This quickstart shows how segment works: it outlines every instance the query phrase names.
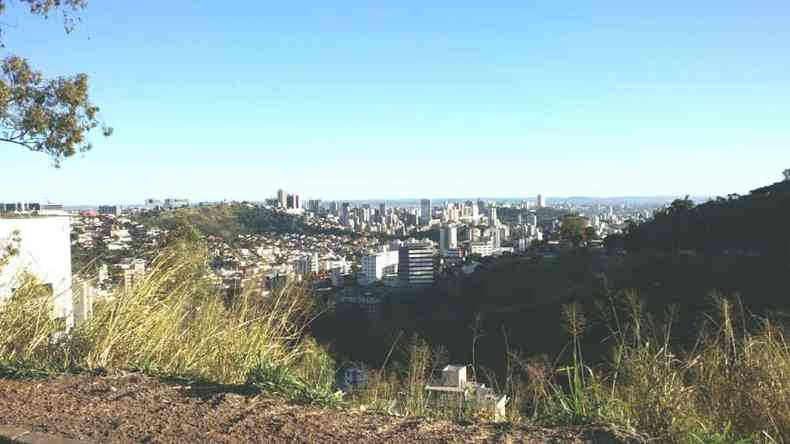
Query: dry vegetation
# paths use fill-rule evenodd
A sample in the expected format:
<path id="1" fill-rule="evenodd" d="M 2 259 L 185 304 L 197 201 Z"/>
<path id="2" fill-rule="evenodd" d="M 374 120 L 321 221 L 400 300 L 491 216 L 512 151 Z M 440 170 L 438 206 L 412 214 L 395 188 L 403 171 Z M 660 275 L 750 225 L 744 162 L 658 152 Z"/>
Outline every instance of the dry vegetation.
<path id="1" fill-rule="evenodd" d="M 730 301 L 719 298 L 719 313 L 711 317 L 692 351 L 675 350 L 670 343 L 672 316 L 660 325 L 645 315 L 636 296 L 629 293 L 619 301 L 613 301 L 604 313 L 612 327 L 613 355 L 608 365 L 593 368 L 585 363 L 580 341 L 586 326 L 585 315 L 575 306 L 567 306 L 564 313 L 570 340 L 568 365 L 558 366 L 544 360 L 528 360 L 515 353 L 510 353 L 504 384 L 492 376 L 484 379 L 510 398 L 507 415 L 509 422 L 526 421 L 549 426 L 572 425 L 606 425 L 663 442 L 717 443 L 734 442 L 790 443 L 790 346 L 786 330 L 776 321 L 737 315 Z M 366 388 L 354 394 L 354 401 L 370 408 L 406 415 L 421 415 L 468 420 L 482 419 L 469 410 L 447 409 L 437 411 L 421 389 L 444 361 L 443 355 L 417 339 L 409 345 L 409 363 L 405 370 L 379 370 L 374 372 Z"/>
<path id="2" fill-rule="evenodd" d="M 144 281 L 128 292 L 118 292 L 115 297 L 95 303 L 92 317 L 66 333 L 63 323 L 51 318 L 51 297 L 31 278 L 0 309 L 0 366 L 7 372 L 102 372 L 117 369 L 142 371 L 148 374 L 175 376 L 227 384 L 266 383 L 266 378 L 288 373 L 293 386 L 327 387 L 334 374 L 325 370 L 332 365 L 331 359 L 312 341 L 305 339 L 304 330 L 310 311 L 309 299 L 301 288 L 293 287 L 275 293 L 271 298 L 263 299 L 244 295 L 229 307 L 203 279 L 204 257 L 201 250 L 179 246 L 164 251 L 154 262 Z"/>
<path id="3" fill-rule="evenodd" d="M 368 386 L 341 399 L 335 392 L 335 368 L 331 358 L 303 333 L 312 311 L 304 290 L 293 286 L 264 301 L 247 296 L 227 307 L 202 279 L 204 256 L 181 246 L 161 254 L 145 281 L 133 290 L 95 305 L 93 317 L 70 331 L 50 316 L 49 297 L 32 280 L 0 307 L 0 370 L 6 373 L 102 372 L 117 369 L 140 371 L 149 375 L 176 376 L 227 384 L 249 384 L 305 402 L 332 405 L 342 404 L 403 415 L 488 420 L 465 409 L 436 409 L 423 388 L 447 360 L 445 354 L 416 338 L 406 344 L 408 358 L 397 367 L 387 364 L 370 375 Z M 570 341 L 568 365 L 559 367 L 542 361 L 531 361 L 511 352 L 505 381 L 486 380 L 511 398 L 508 421 L 548 425 L 607 425 L 667 442 L 748 442 L 789 443 L 790 439 L 790 347 L 781 321 L 749 318 L 722 298 L 718 315 L 711 317 L 692 351 L 675 350 L 670 342 L 671 318 L 659 325 L 645 316 L 635 295 L 616 300 L 603 309 L 612 328 L 613 355 L 608 365 L 594 368 L 585 363 L 579 339 L 585 333 L 585 315 L 572 305 L 565 312 Z"/>

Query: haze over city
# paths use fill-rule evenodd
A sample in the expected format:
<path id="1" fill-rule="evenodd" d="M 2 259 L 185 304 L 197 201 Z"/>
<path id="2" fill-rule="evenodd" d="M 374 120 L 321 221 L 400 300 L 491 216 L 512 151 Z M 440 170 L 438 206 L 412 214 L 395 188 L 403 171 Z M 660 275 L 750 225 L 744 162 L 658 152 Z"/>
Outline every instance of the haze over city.
<path id="1" fill-rule="evenodd" d="M 48 76 L 84 71 L 90 75 L 92 101 L 101 107 L 100 118 L 117 130 L 109 140 L 96 135 L 92 152 L 66 160 L 60 169 L 51 168 L 48 158 L 19 149 L 6 149 L 0 199 L 48 200 L 70 204 L 139 203 L 148 196 L 173 195 L 196 201 L 263 200 L 282 187 L 321 199 L 361 199 L 552 196 L 670 196 L 742 194 L 773 179 L 790 151 L 786 123 L 789 110 L 787 2 L 663 2 L 657 6 L 624 2 L 500 2 L 496 5 L 449 2 L 405 2 L 384 6 L 365 2 L 265 4 L 252 1 L 235 2 L 233 8 L 221 8 L 213 2 L 92 2 L 71 34 L 65 37 L 59 16 L 44 20 L 28 15 L 22 5 L 10 3 L 4 16 L 6 45 L 25 56 Z"/>

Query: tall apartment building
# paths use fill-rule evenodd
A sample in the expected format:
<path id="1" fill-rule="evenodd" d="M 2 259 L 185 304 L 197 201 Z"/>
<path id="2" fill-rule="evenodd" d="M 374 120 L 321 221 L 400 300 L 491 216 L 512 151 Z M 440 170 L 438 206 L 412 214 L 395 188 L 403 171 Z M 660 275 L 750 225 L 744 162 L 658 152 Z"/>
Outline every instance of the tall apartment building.
<path id="1" fill-rule="evenodd" d="M 341 206 L 341 222 L 344 224 L 348 224 L 350 217 L 350 203 L 348 202 L 343 202 Z"/>
<path id="2" fill-rule="evenodd" d="M 285 190 L 281 189 L 280 188 L 277 192 L 277 198 L 278 206 L 281 208 L 286 208 L 287 204 L 287 194 Z"/>
<path id="3" fill-rule="evenodd" d="M 420 203 L 420 209 L 421 207 L 420 216 L 420 221 L 421 225 L 430 225 L 432 218 L 432 204 L 430 199 L 422 199 Z"/>
<path id="4" fill-rule="evenodd" d="M 491 236 L 490 241 L 493 249 L 497 249 L 501 247 L 502 241 L 502 232 L 499 228 L 495 228 L 491 230 Z"/>
<path id="5" fill-rule="evenodd" d="M 440 228 L 440 250 L 442 255 L 445 256 L 448 250 L 454 249 L 458 248 L 458 236 L 457 227 L 454 225 L 447 225 Z"/>
<path id="6" fill-rule="evenodd" d="M 434 278 L 434 252 L 433 245 L 429 243 L 415 243 L 413 244 L 407 244 L 399 248 L 399 280 L 401 285 L 411 287 L 432 285 Z"/>
<path id="7" fill-rule="evenodd" d="M 542 208 L 546 206 L 546 202 L 544 197 L 540 194 L 538 194 L 537 199 L 537 206 L 538 208 Z"/>
<path id="8" fill-rule="evenodd" d="M 360 281 L 361 285 L 369 285 L 382 280 L 385 276 L 394 274 L 398 272 L 399 260 L 399 250 L 380 252 L 368 255 L 362 256 L 361 269 L 362 275 Z"/>
<path id="9" fill-rule="evenodd" d="M 488 215 L 489 221 L 489 225 L 490 227 L 494 227 L 498 225 L 498 221 L 496 207 L 492 205 L 489 209 L 489 213 Z"/>
<path id="10" fill-rule="evenodd" d="M 318 253 L 312 253 L 310 254 L 302 255 L 295 261 L 294 266 L 295 272 L 298 274 L 303 275 L 311 273 L 316 274 L 319 272 L 319 262 L 320 262 Z"/>
<path id="11" fill-rule="evenodd" d="M 308 210 L 314 213 L 318 213 L 320 212 L 321 204 L 321 200 L 319 199 L 308 200 Z"/>

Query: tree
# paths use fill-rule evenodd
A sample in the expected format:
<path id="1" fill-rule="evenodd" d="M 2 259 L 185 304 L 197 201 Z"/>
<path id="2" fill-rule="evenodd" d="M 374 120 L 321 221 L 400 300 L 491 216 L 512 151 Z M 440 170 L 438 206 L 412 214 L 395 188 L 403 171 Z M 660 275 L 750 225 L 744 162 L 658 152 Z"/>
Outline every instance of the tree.
<path id="1" fill-rule="evenodd" d="M 783 171 L 784 180 L 786 181 L 790 181 L 790 169 L 787 169 Z"/>
<path id="2" fill-rule="evenodd" d="M 0 71 L 0 142 L 17 145 L 34 152 L 46 153 L 58 167 L 62 160 L 78 153 L 90 150 L 92 146 L 88 139 L 88 133 L 99 125 L 98 115 L 99 109 L 90 102 L 88 95 L 88 78 L 86 74 L 45 79 L 42 73 L 33 69 L 25 58 L 11 55 L 4 58 Z M 50 13 L 59 10 L 63 12 L 65 31 L 71 31 L 74 21 L 69 12 L 79 11 L 87 5 L 87 0 L 19 0 L 28 5 L 32 14 L 48 17 Z M 0 16 L 5 11 L 7 0 L 0 0 Z M 105 126 L 101 129 L 105 136 L 111 135 L 112 129 Z M 0 27 L 0 40 L 3 31 Z"/>
<path id="3" fill-rule="evenodd" d="M 64 25 L 66 32 L 70 32 L 73 28 L 75 20 L 72 14 L 84 9 L 87 5 L 87 0 L 19 0 L 20 3 L 26 4 L 29 8 L 31 14 L 48 18 L 50 13 L 57 10 L 61 11 L 63 15 Z M 7 0 L 0 0 L 0 16 L 4 13 L 8 2 Z M 3 30 L 0 28 L 0 45 L 2 45 L 2 34 Z"/>
<path id="4" fill-rule="evenodd" d="M 667 209 L 666 211 L 668 215 L 680 214 L 684 213 L 693 208 L 694 208 L 694 204 L 688 195 L 683 199 L 675 199 Z"/>
<path id="5" fill-rule="evenodd" d="M 584 239 L 585 233 L 588 223 L 588 219 L 584 217 L 576 215 L 569 215 L 562 218 L 560 231 L 562 239 L 566 239 L 572 241 L 574 245 L 578 247 Z"/>

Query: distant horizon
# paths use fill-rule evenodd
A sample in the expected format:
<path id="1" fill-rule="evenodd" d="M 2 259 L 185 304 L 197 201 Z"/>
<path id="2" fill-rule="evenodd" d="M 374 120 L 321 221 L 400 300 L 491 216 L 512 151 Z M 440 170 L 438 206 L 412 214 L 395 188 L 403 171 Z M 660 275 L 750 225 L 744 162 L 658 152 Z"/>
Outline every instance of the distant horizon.
<path id="1" fill-rule="evenodd" d="M 483 200 L 488 202 L 511 203 L 518 203 L 528 201 L 534 202 L 537 197 L 424 197 L 381 199 L 327 199 L 299 196 L 304 208 L 308 200 L 319 199 L 322 203 L 335 202 L 346 202 L 354 204 L 377 203 L 418 203 L 422 199 L 430 199 L 433 205 L 445 202 L 458 202 Z M 607 202 L 643 204 L 653 204 L 668 203 L 675 199 L 683 198 L 687 195 L 625 196 L 615 196 L 599 197 L 578 195 L 580 196 L 543 196 L 550 207 L 552 202 L 560 201 L 564 203 L 570 201 L 586 201 L 606 203 Z M 52 203 L 61 204 L 69 208 L 93 208 L 104 205 L 116 205 L 124 207 L 139 207 L 144 205 L 144 199 L 139 202 L 126 201 L 120 202 L 83 202 L 79 203 L 50 201 Z M 275 197 L 260 199 L 189 200 L 190 205 L 201 204 L 218 204 L 224 202 L 241 202 L 262 203 Z M 689 199 L 697 203 L 712 199 L 716 196 L 698 195 L 689 195 Z M 157 197 L 151 196 L 150 198 L 161 200 L 168 198 L 182 198 L 179 196 L 165 196 Z M 44 202 L 33 199 L 21 200 L 17 199 L 13 202 Z M 0 203 L 12 203 L 11 199 L 6 201 L 0 199 Z"/>

